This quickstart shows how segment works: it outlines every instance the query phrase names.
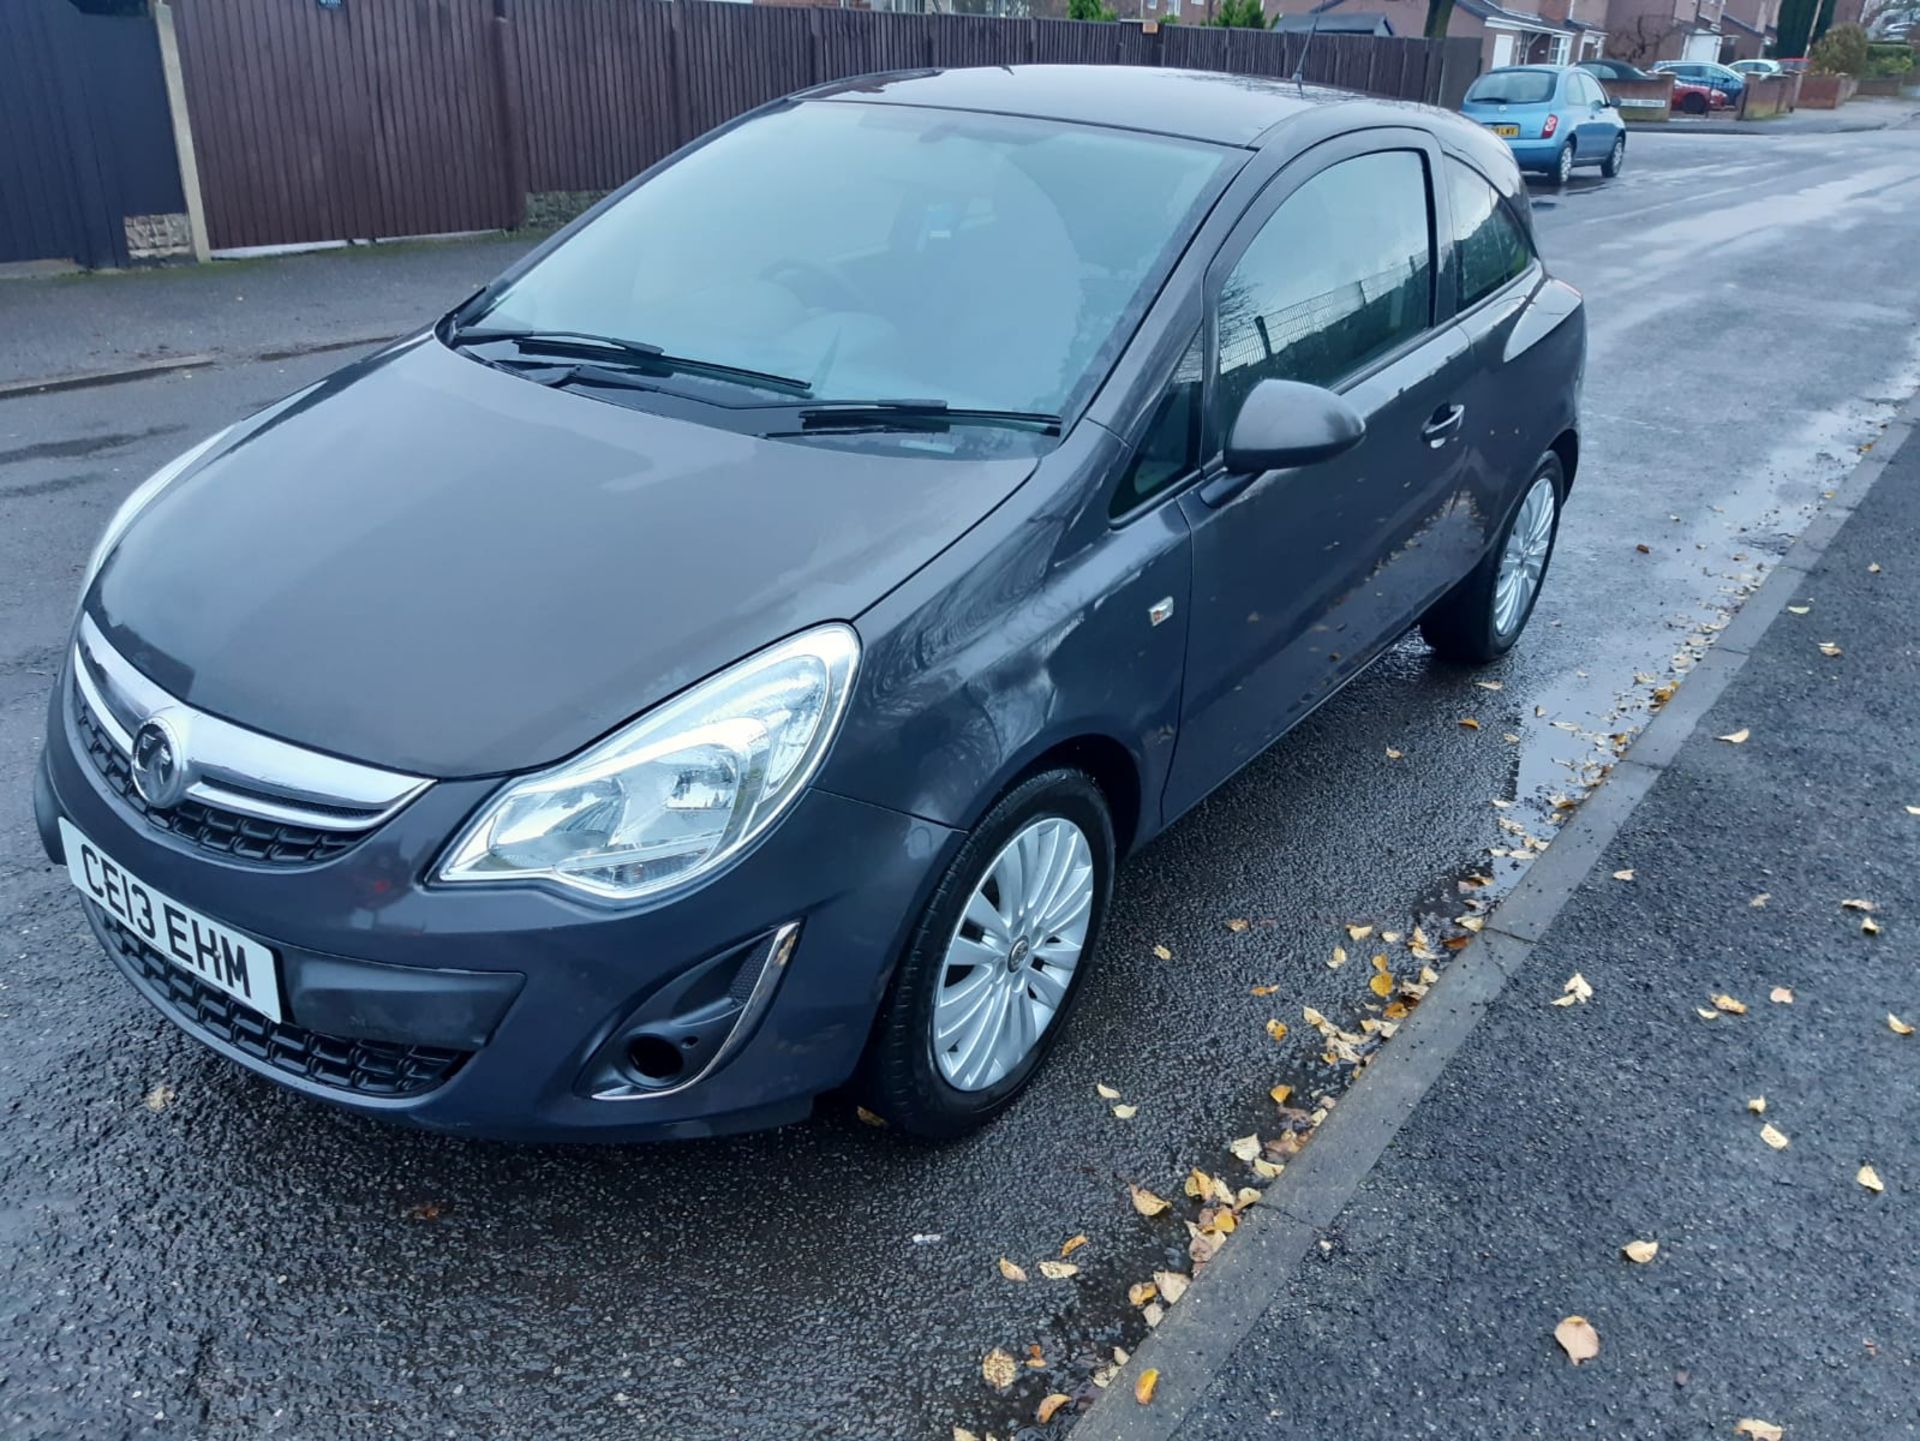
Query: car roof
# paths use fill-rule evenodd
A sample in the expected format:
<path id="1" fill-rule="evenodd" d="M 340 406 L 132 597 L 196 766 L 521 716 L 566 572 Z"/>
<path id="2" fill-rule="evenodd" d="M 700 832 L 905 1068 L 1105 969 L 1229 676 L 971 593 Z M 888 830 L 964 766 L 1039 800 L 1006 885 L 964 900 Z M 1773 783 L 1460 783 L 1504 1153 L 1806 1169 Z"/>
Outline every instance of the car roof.
<path id="1" fill-rule="evenodd" d="M 1014 115 L 1137 130 L 1238 146 L 1251 146 L 1273 127 L 1302 114 L 1338 103 L 1384 114 L 1422 108 L 1269 77 L 1136 66 L 1018 65 L 890 73 L 834 82 L 802 92 L 800 98 L 882 103 Z M 1356 122 L 1381 119 L 1355 114 Z"/>

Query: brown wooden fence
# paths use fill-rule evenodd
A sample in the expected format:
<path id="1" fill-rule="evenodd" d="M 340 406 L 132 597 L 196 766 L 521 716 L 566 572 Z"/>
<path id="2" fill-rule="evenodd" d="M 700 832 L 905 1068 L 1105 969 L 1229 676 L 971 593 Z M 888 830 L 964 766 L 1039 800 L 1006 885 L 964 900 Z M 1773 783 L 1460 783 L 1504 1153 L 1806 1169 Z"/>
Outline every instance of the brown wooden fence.
<path id="1" fill-rule="evenodd" d="M 589 194 L 613 188 L 689 139 L 758 104 L 811 84 L 885 69 L 1026 63 L 1156 64 L 1271 76 L 1291 76 L 1307 43 L 1305 35 L 1168 26 L 1151 35 L 1137 25 L 664 0 L 347 0 L 333 9 L 306 0 L 172 0 L 212 243 L 220 248 L 347 238 L 373 238 L 511 226 L 525 219 L 528 195 Z M 1320 35 L 1306 52 L 1306 79 L 1384 95 L 1454 106 L 1479 67 L 1477 41 Z"/>

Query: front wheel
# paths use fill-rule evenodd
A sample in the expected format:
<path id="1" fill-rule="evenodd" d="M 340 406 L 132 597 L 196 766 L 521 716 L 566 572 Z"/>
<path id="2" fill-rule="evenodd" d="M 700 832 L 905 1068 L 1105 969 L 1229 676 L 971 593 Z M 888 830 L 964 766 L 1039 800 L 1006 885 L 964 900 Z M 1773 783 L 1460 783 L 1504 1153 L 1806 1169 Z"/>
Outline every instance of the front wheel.
<path id="1" fill-rule="evenodd" d="M 1541 460 L 1494 547 L 1469 574 L 1433 606 L 1420 621 L 1422 635 L 1442 659 L 1467 664 L 1483 664 L 1506 654 L 1518 639 L 1533 611 L 1555 547 L 1560 510 L 1567 491 L 1564 470 L 1558 456 L 1550 452 Z"/>
<path id="2" fill-rule="evenodd" d="M 883 1005 L 856 1088 L 876 1114 L 907 1135 L 936 1140 L 957 1139 L 1003 1112 L 1031 1079 L 1056 1039 L 1086 967 L 1108 904 L 1115 859 L 1110 811 L 1098 786 L 1082 772 L 1059 768 L 1022 782 L 995 805 L 964 843 L 926 907 Z"/>
<path id="3" fill-rule="evenodd" d="M 1609 179 L 1618 176 L 1624 166 L 1626 151 L 1626 139 L 1624 134 L 1616 137 L 1608 156 L 1601 164 L 1602 175 Z"/>

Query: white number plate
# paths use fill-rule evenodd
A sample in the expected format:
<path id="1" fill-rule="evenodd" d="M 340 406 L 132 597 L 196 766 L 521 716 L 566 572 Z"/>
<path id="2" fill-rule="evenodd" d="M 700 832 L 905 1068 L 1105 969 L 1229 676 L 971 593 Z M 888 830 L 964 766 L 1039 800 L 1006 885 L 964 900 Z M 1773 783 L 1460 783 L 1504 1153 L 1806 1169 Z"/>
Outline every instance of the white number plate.
<path id="1" fill-rule="evenodd" d="M 276 953 L 260 940 L 221 924 L 153 889 L 111 859 L 63 817 L 59 822 L 70 878 L 73 884 L 171 962 L 278 1023 L 281 1019 Z"/>

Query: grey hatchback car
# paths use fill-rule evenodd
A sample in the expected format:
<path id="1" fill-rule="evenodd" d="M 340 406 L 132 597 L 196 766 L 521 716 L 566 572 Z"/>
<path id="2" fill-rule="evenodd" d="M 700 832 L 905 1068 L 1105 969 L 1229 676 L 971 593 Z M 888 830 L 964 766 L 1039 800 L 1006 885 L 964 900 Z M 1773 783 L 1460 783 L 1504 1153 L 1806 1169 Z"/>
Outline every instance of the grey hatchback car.
<path id="1" fill-rule="evenodd" d="M 849 1088 L 904 1133 L 955 1137 L 1005 1109 L 1054 1044 L 1094 956 L 1118 858 L 1151 840 L 1416 625 L 1443 658 L 1486 663 L 1516 643 L 1538 597 L 1579 455 L 1582 301 L 1539 262 L 1524 187 L 1505 145 L 1457 115 L 1243 77 L 1133 68 L 1019 67 L 874 76 L 800 93 L 739 118 L 655 166 L 432 327 L 227 429 L 148 478 L 116 513 L 89 564 L 34 793 L 39 829 L 112 961 L 164 1016 L 235 1063 L 314 1098 L 451 1132 L 559 1140 L 703 1135 L 801 1118 L 820 1094 Z"/>

